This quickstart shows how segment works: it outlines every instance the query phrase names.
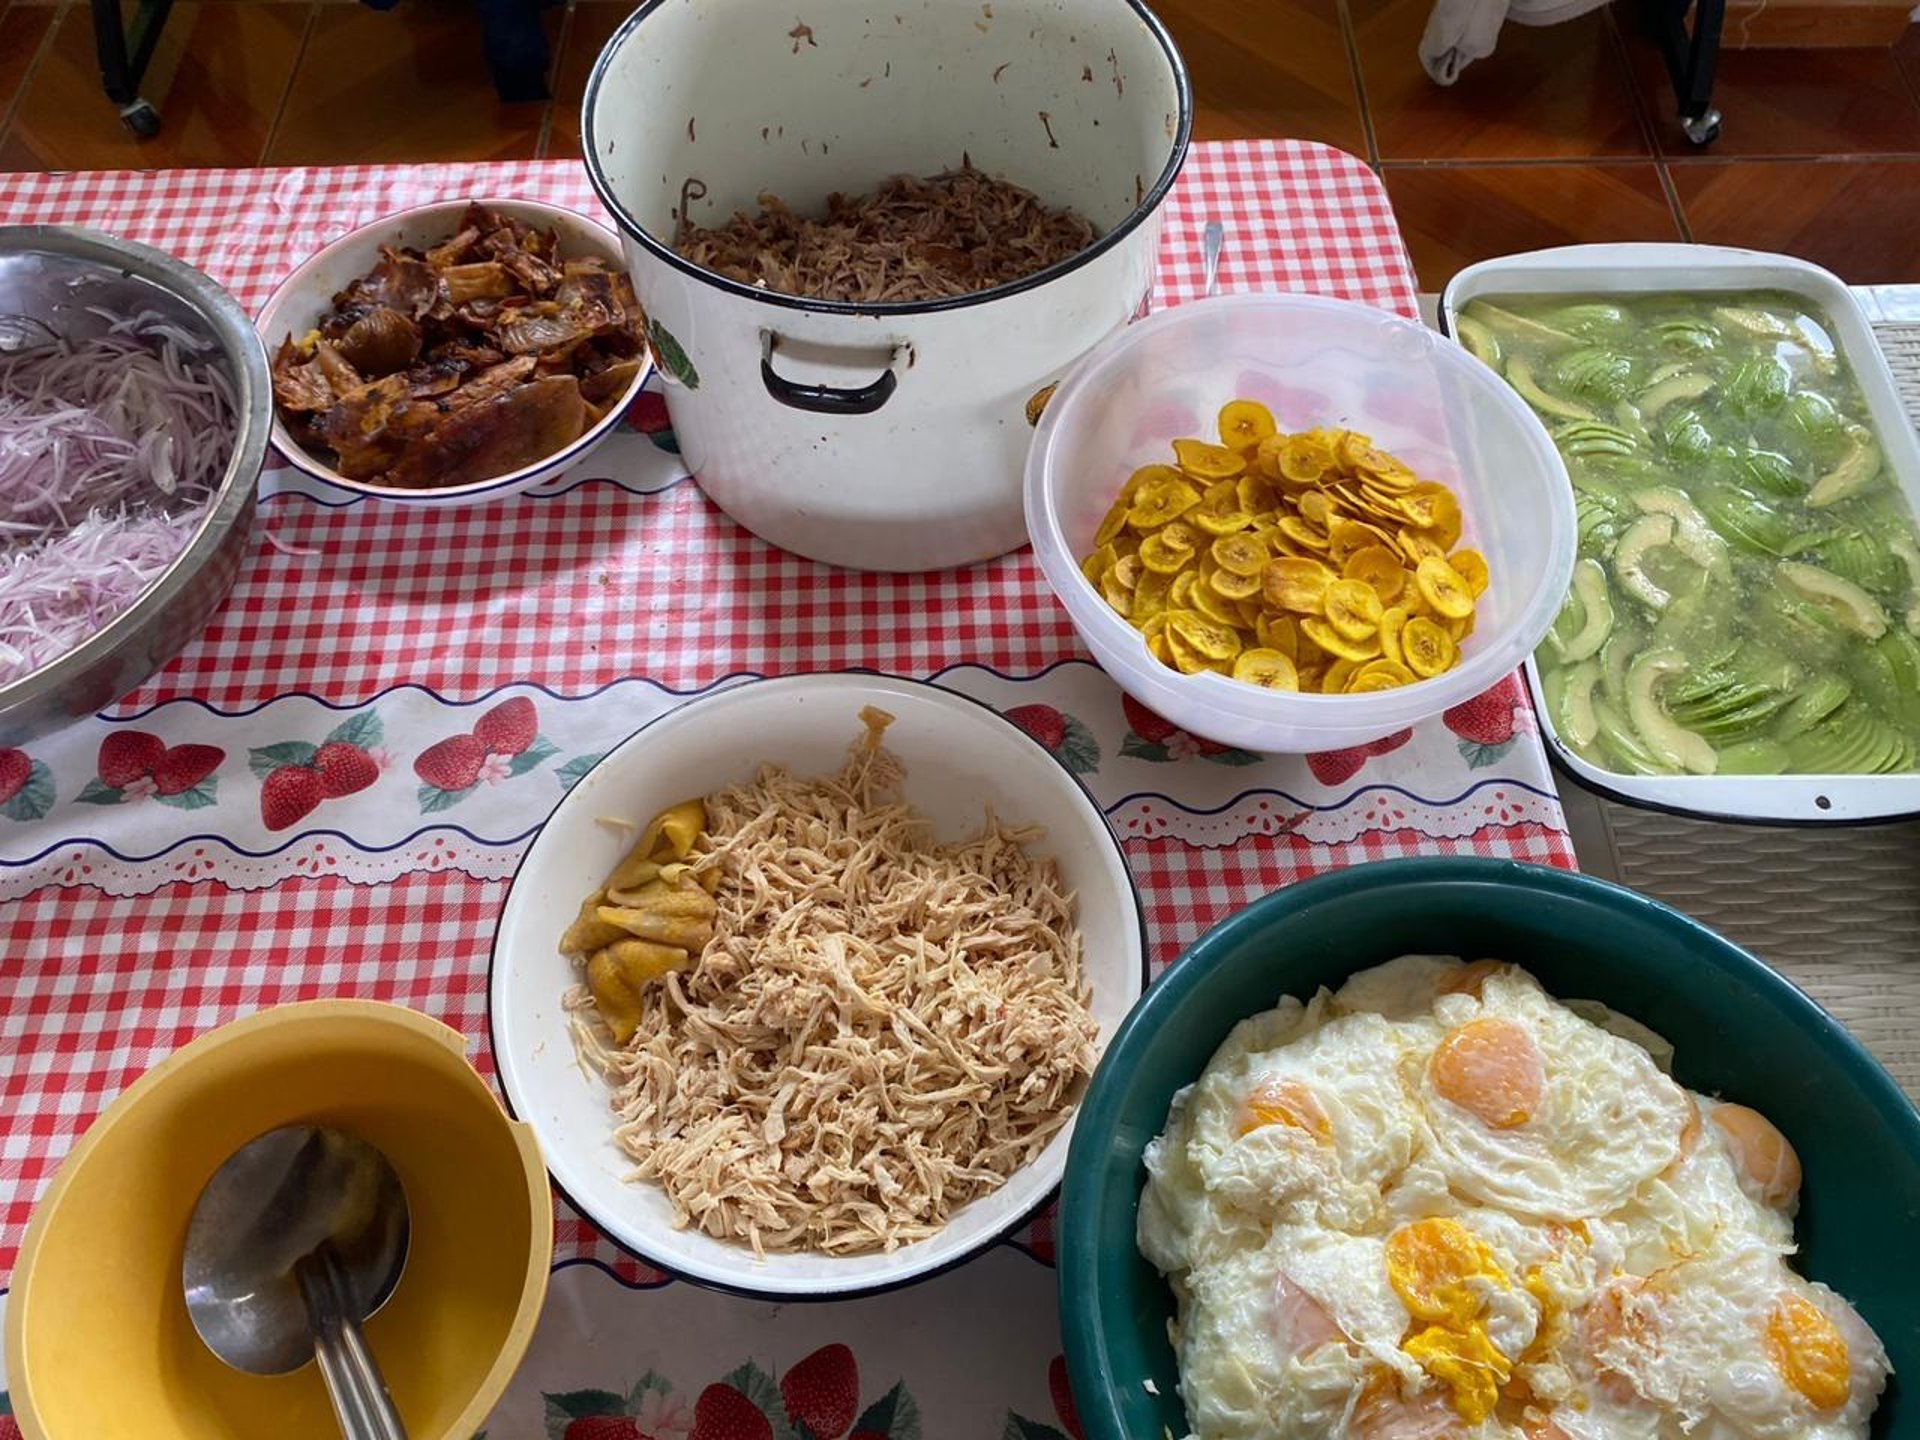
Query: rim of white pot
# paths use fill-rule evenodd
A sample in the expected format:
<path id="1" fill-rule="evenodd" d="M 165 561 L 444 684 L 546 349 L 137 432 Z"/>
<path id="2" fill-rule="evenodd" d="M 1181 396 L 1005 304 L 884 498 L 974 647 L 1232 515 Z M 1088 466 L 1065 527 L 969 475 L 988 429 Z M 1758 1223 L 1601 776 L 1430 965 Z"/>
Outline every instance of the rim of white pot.
<path id="1" fill-rule="evenodd" d="M 1114 248 L 1156 211 L 1177 178 L 1190 144 L 1193 116 L 1193 98 L 1187 68 L 1168 30 L 1142 0 L 1115 0 L 1136 14 L 1160 47 L 1173 77 L 1177 104 L 1176 123 L 1168 159 L 1158 177 L 1124 220 L 1074 255 L 1023 278 L 964 295 L 909 301 L 857 302 L 793 296 L 743 283 L 690 261 L 645 228 L 618 197 L 600 162 L 595 123 L 598 100 L 613 58 L 646 19 L 670 0 L 647 0 L 624 21 L 600 52 L 589 78 L 582 106 L 582 132 L 586 166 L 593 190 L 622 230 L 659 260 L 716 289 L 755 301 L 810 313 L 910 315 L 955 310 L 1007 297 L 1048 283 L 1092 261 Z"/>

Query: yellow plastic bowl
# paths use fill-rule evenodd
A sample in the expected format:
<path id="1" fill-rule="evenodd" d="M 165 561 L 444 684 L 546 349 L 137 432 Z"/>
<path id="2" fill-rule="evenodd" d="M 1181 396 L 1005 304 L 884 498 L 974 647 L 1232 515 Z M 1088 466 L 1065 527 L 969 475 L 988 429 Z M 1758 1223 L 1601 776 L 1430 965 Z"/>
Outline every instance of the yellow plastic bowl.
<path id="1" fill-rule="evenodd" d="M 233 1150 L 265 1131 L 297 1122 L 337 1126 L 381 1148 L 401 1176 L 411 1211 L 411 1251 L 399 1288 L 366 1330 L 412 1440 L 470 1440 L 505 1388 L 528 1344 L 545 1294 L 552 1245 L 551 1194 L 531 1127 L 508 1120 L 450 1028 L 404 1008 L 362 1001 L 324 1001 L 262 1012 L 203 1036 L 148 1072 L 113 1103 L 71 1153 L 37 1208 L 20 1254 L 7 1318 L 6 1357 L 16 1418 L 28 1440 L 72 1440 L 137 1433 L 145 1440 L 232 1440 L 269 1435 L 285 1440 L 328 1440 L 339 1435 L 321 1379 L 312 1365 L 288 1377 L 254 1377 L 228 1368 L 207 1350 L 192 1327 L 181 1288 L 183 1249 L 191 1211 L 205 1182 Z"/>

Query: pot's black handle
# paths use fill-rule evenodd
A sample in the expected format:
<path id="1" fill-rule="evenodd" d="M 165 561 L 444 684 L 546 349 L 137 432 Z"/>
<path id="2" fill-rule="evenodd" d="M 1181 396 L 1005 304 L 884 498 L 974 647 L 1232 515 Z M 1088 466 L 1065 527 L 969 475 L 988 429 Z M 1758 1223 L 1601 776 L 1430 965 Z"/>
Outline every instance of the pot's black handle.
<path id="1" fill-rule="evenodd" d="M 792 408 L 809 412 L 837 416 L 870 414 L 880 409 L 892 395 L 898 383 L 894 365 L 898 354 L 873 382 L 863 387 L 849 388 L 804 384 L 784 378 L 775 371 L 771 362 L 779 339 L 773 331 L 765 331 L 762 336 L 761 375 L 768 394 L 777 401 Z"/>

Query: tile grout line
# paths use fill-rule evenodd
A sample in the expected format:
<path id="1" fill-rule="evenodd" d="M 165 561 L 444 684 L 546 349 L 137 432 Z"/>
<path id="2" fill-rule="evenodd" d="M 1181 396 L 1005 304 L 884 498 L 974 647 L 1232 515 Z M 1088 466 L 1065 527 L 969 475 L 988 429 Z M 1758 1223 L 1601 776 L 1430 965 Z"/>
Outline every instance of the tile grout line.
<path id="1" fill-rule="evenodd" d="M 1687 243 L 1693 243 L 1695 238 L 1676 186 L 1664 160 L 1656 160 L 1656 168 L 1663 191 L 1682 240 Z"/>
<path id="2" fill-rule="evenodd" d="M 1607 5 L 1603 20 L 1620 74 L 1624 79 L 1629 99 L 1647 155 L 1658 163 L 1664 160 L 1664 150 L 1651 105 L 1644 94 L 1614 6 Z"/>
<path id="3" fill-rule="evenodd" d="M 295 59 L 255 165 L 265 166 L 278 135 L 298 76 L 319 18 L 320 0 L 309 0 L 308 13 Z"/>
<path id="4" fill-rule="evenodd" d="M 535 159 L 547 159 L 552 132 L 554 106 L 557 102 L 555 91 L 577 14 L 578 0 L 569 0 L 563 12 L 560 30 L 551 49 L 549 91 L 536 141 Z"/>
<path id="5" fill-rule="evenodd" d="M 1349 62 L 1350 74 L 1366 147 L 1368 163 L 1378 171 L 1381 163 L 1377 137 L 1366 93 L 1363 69 L 1359 53 L 1357 30 L 1352 18 L 1349 0 L 1337 0 L 1337 10 L 1340 20 L 1343 38 Z"/>
<path id="6" fill-rule="evenodd" d="M 0 140 L 10 135 L 12 125 L 24 105 L 28 91 L 37 73 L 51 52 L 59 28 L 71 6 L 63 1 L 50 7 L 52 18 L 24 72 L 14 95 L 0 119 Z"/>

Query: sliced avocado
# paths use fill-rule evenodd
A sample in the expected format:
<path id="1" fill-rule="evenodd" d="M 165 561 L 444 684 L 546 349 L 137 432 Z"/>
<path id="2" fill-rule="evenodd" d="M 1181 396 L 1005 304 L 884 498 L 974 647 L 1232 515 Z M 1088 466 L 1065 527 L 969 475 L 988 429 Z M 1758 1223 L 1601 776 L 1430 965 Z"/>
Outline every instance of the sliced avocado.
<path id="1" fill-rule="evenodd" d="M 1786 707 L 1775 728 L 1775 735 L 1785 742 L 1811 729 L 1846 701 L 1853 691 L 1849 682 L 1835 675 L 1822 675 L 1812 680 Z"/>
<path id="2" fill-rule="evenodd" d="M 1560 358 L 1553 368 L 1553 380 L 1558 389 L 1594 402 L 1613 402 L 1624 398 L 1633 385 L 1633 362 L 1627 355 L 1601 347 L 1589 347 L 1574 351 Z"/>
<path id="3" fill-rule="evenodd" d="M 1794 543 L 1793 522 L 1773 509 L 1769 503 L 1733 486 L 1721 484 L 1702 484 L 1695 488 L 1693 498 L 1697 507 L 1719 535 L 1746 553 L 1782 557 Z"/>
<path id="4" fill-rule="evenodd" d="M 1670 404 L 1683 400 L 1690 401 L 1700 399 L 1712 391 L 1715 383 L 1711 376 L 1695 373 L 1682 373 L 1663 380 L 1643 392 L 1637 399 L 1638 408 L 1644 416 L 1653 417 Z"/>
<path id="5" fill-rule="evenodd" d="M 1920 592 L 1920 545 L 1916 545 L 1913 535 L 1903 528 L 1889 535 L 1886 542 L 1889 550 L 1901 563 L 1905 569 L 1909 586 Z"/>
<path id="6" fill-rule="evenodd" d="M 1776 568 L 1780 580 L 1795 593 L 1826 608 L 1848 628 L 1870 639 L 1877 639 L 1888 631 L 1889 623 L 1886 613 L 1866 591 L 1851 581 L 1822 568 L 1795 561 L 1781 561 Z"/>
<path id="7" fill-rule="evenodd" d="M 1623 705 L 1626 693 L 1626 676 L 1632 660 L 1643 642 L 1643 637 L 1634 626 L 1621 625 L 1616 627 L 1614 635 L 1603 647 L 1600 657 L 1603 689 Z"/>
<path id="8" fill-rule="evenodd" d="M 1690 408 L 1673 413 L 1661 427 L 1661 437 L 1669 457 L 1677 461 L 1691 463 L 1705 459 L 1713 448 L 1713 437 L 1698 410 Z"/>
<path id="9" fill-rule="evenodd" d="M 1597 414 L 1585 406 L 1554 396 L 1543 389 L 1534 378 L 1530 366 L 1523 359 L 1516 357 L 1506 363 L 1505 377 L 1515 390 L 1537 410 L 1543 413 L 1565 419 L 1600 423 Z"/>
<path id="10" fill-rule="evenodd" d="M 1474 301 L 1469 308 L 1473 315 L 1499 333 L 1524 338 L 1539 344 L 1570 347 L 1579 343 L 1575 336 L 1553 328 L 1534 319 L 1483 301 Z"/>
<path id="11" fill-rule="evenodd" d="M 1848 705 L 1808 732 L 1787 743 L 1794 769 L 1803 773 L 1852 774 L 1887 773 L 1911 764 L 1912 749 L 1892 727 L 1858 706 Z"/>
<path id="12" fill-rule="evenodd" d="M 1720 333 L 1714 326 L 1698 318 L 1686 317 L 1662 321 L 1653 328 L 1663 348 L 1682 353 L 1701 354 L 1713 350 L 1719 343 Z"/>
<path id="13" fill-rule="evenodd" d="M 1886 662 L 1899 697 L 1899 705 L 1888 713 L 1904 721 L 1909 729 L 1920 729 L 1920 643 L 1909 631 L 1891 628 L 1888 634 L 1875 643 L 1874 647 Z"/>
<path id="14" fill-rule="evenodd" d="M 1719 773 L 1730 775 L 1773 775 L 1785 772 L 1791 762 L 1791 757 L 1786 747 L 1773 739 L 1757 738 L 1742 741 L 1722 748 L 1719 752 L 1720 760 Z"/>
<path id="15" fill-rule="evenodd" d="M 1557 329 L 1565 333 L 1588 339 L 1603 339 L 1619 335 L 1628 326 L 1630 318 L 1625 308 L 1610 302 L 1582 302 L 1559 308 L 1549 313 L 1547 317 Z"/>
<path id="16" fill-rule="evenodd" d="M 1468 351 L 1485 364 L 1497 371 L 1501 369 L 1502 353 L 1499 339 L 1487 325 L 1473 315 L 1465 313 L 1455 316 L 1455 325 L 1460 341 Z"/>
<path id="17" fill-rule="evenodd" d="M 1788 457 L 1776 451 L 1749 448 L 1734 451 L 1730 459 L 1730 472 L 1735 481 L 1747 490 L 1781 498 L 1797 498 L 1807 490 L 1806 480 Z"/>
<path id="18" fill-rule="evenodd" d="M 1839 528 L 1824 535 L 1818 547 L 1820 564 L 1870 593 L 1898 593 L 1906 579 L 1905 567 L 1888 546 L 1867 531 L 1859 528 Z"/>
<path id="19" fill-rule="evenodd" d="M 1576 524 L 1579 549 L 1583 552 L 1603 550 L 1611 546 L 1618 533 L 1617 514 L 1610 504 L 1584 491 L 1577 491 L 1575 497 Z"/>
<path id="20" fill-rule="evenodd" d="M 1746 361 L 1740 364 L 1729 377 L 1723 394 L 1725 403 L 1738 413 L 1753 415 L 1769 414 L 1781 408 L 1791 392 L 1791 376 L 1785 365 L 1770 356 Z"/>
<path id="21" fill-rule="evenodd" d="M 1661 486 L 1636 491 L 1632 497 L 1635 507 L 1645 515 L 1662 514 L 1670 516 L 1674 523 L 1672 546 L 1695 564 L 1725 579 L 1732 579 L 1726 542 L 1717 534 L 1706 518 L 1684 492 L 1669 486 Z"/>
<path id="22" fill-rule="evenodd" d="M 1639 775 L 1663 775 L 1675 773 L 1678 767 L 1666 764 L 1645 745 L 1624 715 L 1605 699 L 1596 696 L 1594 702 L 1598 744 L 1615 768 L 1627 773 Z"/>
<path id="23" fill-rule="evenodd" d="M 1669 765 L 1696 774 L 1713 774 L 1717 766 L 1717 756 L 1711 744 L 1700 735 L 1681 726 L 1669 716 L 1660 702 L 1660 688 L 1668 678 L 1686 672 L 1689 662 L 1675 650 L 1655 650 L 1642 655 L 1631 664 L 1627 682 L 1628 715 L 1635 730 L 1650 752 Z"/>
<path id="24" fill-rule="evenodd" d="M 1664 610 L 1671 600 L 1671 595 L 1648 576 L 1642 567 L 1648 552 L 1672 543 L 1675 527 L 1672 517 L 1664 514 L 1644 515 L 1627 529 L 1616 546 L 1613 557 L 1613 574 L 1626 594 L 1655 611 Z"/>
<path id="25" fill-rule="evenodd" d="M 1615 618 L 1605 571 L 1598 561 L 1586 556 L 1576 563 L 1571 595 L 1580 603 L 1583 622 L 1578 631 L 1562 641 L 1561 658 L 1568 664 L 1583 662 L 1596 655 L 1613 631 Z"/>
<path id="26" fill-rule="evenodd" d="M 1870 431 L 1858 425 L 1848 427 L 1850 447 L 1846 454 L 1816 482 L 1807 496 L 1807 504 L 1815 508 L 1824 508 L 1859 493 L 1878 477 L 1882 464 L 1881 451 Z"/>
<path id="27" fill-rule="evenodd" d="M 1842 420 L 1839 412 L 1827 398 L 1815 390 L 1802 390 L 1794 393 L 1786 406 L 1785 419 L 1792 428 L 1809 440 L 1822 441 L 1838 434 L 1842 427 Z"/>
<path id="28" fill-rule="evenodd" d="M 1599 723 L 1595 708 L 1595 694 L 1601 675 L 1599 662 L 1589 659 L 1570 670 L 1562 672 L 1562 683 L 1553 716 L 1557 730 L 1573 744 L 1583 749 L 1592 745 L 1597 737 Z"/>
<path id="29" fill-rule="evenodd" d="M 1804 337 L 1799 330 L 1771 313 L 1756 308 L 1739 306 L 1722 306 L 1715 309 L 1714 316 L 1725 325 L 1754 338 L 1780 340 L 1804 341 Z"/>
<path id="30" fill-rule="evenodd" d="M 1625 429 L 1596 420 L 1579 421 L 1560 427 L 1552 432 L 1552 438 L 1563 455 L 1577 457 L 1600 455 L 1625 456 L 1633 453 L 1637 445 L 1634 435 Z"/>

